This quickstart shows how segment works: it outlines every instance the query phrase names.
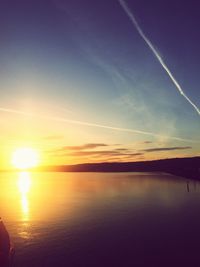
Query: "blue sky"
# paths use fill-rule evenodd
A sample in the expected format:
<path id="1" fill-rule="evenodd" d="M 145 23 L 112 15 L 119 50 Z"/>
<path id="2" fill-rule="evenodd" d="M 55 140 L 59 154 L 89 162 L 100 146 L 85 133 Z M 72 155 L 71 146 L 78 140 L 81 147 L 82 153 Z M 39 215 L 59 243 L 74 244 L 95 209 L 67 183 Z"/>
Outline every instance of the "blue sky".
<path id="1" fill-rule="evenodd" d="M 117 0 L 112 0 L 107 3 L 100 1 L 61 0 L 43 1 L 31 1 L 1 1 L 0 18 L 0 31 L 1 35 L 0 50 L 1 63 L 0 72 L 1 85 L 0 92 L 1 122 L 2 134 L 0 142 L 7 159 L 11 150 L 18 146 L 36 146 L 44 153 L 45 162 L 68 163 L 105 161 L 146 160 L 158 158 L 199 155 L 200 143 L 200 117 L 193 107 L 178 91 L 176 87 L 129 19 Z M 198 3 L 194 1 L 135 1 L 127 0 L 126 2 L 143 31 L 150 40 L 188 97 L 196 106 L 200 108 L 199 71 L 200 54 L 199 47 L 200 43 Z M 81 153 L 75 156 L 70 155 L 70 146 L 83 146 L 87 144 L 107 144 L 93 149 L 87 148 L 87 157 Z M 119 154 L 112 157 L 108 152 L 127 148 L 129 152 Z M 94 156 L 94 151 L 98 152 L 97 148 L 105 152 L 105 158 Z M 61 155 L 56 152 L 67 147 L 67 152 Z M 126 129 L 136 130 L 140 133 L 126 131 Z M 127 153 L 136 155 L 127 157 Z M 146 149 L 153 149 L 150 154 Z M 96 125 L 109 126 L 103 128 Z M 50 154 L 53 160 L 48 160 Z M 91 125 L 82 125 L 86 122 Z M 12 111 L 8 113 L 5 109 Z"/>

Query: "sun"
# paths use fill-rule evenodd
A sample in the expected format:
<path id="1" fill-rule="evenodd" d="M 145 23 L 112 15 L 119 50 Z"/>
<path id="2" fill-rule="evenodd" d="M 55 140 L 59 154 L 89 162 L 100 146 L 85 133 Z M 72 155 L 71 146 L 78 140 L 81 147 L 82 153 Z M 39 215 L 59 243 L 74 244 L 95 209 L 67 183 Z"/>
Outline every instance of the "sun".
<path id="1" fill-rule="evenodd" d="M 19 148 L 13 152 L 12 159 L 12 164 L 15 168 L 20 169 L 27 169 L 32 167 L 36 167 L 38 165 L 39 161 L 39 154 L 37 150 L 30 148 Z"/>

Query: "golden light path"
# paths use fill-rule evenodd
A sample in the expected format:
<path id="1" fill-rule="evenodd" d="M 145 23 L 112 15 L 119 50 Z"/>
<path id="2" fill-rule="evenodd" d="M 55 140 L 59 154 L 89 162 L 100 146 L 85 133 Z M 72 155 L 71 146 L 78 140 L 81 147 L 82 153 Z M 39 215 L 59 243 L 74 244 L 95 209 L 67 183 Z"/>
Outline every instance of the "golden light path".
<path id="1" fill-rule="evenodd" d="M 22 217 L 23 217 L 22 220 L 24 221 L 28 221 L 29 219 L 29 200 L 28 196 L 31 186 L 31 181 L 30 174 L 27 172 L 21 172 L 19 173 L 18 184 L 18 188 L 21 195 L 21 199 Z"/>
<path id="2" fill-rule="evenodd" d="M 21 219 L 23 223 L 21 228 L 19 231 L 19 235 L 24 239 L 29 239 L 30 237 L 30 233 L 28 229 L 29 227 L 30 214 L 29 201 L 29 195 L 31 187 L 31 180 L 30 173 L 24 170 L 37 166 L 39 162 L 39 153 L 35 150 L 33 148 L 23 147 L 24 148 L 19 148 L 15 150 L 12 156 L 12 165 L 16 168 L 22 170 L 18 175 L 18 180 L 17 184 L 18 186 L 18 190 L 20 194 L 21 208 L 21 215 L 22 213 Z"/>
<path id="3" fill-rule="evenodd" d="M 29 203 L 29 194 L 31 187 L 31 180 L 30 173 L 24 171 L 19 173 L 18 180 L 17 184 L 19 193 L 20 193 L 21 211 L 21 219 L 23 223 L 20 228 L 19 231 L 19 236 L 24 239 L 28 239 L 31 237 L 28 229 L 29 227 L 30 214 Z"/>

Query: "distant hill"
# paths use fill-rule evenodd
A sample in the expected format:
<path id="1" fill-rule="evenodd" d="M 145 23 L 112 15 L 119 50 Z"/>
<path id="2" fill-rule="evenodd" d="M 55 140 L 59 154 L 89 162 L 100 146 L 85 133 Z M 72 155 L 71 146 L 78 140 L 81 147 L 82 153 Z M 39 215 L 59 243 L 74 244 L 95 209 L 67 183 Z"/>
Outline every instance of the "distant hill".
<path id="1" fill-rule="evenodd" d="M 176 158 L 157 160 L 149 161 L 135 162 L 113 163 L 93 163 L 73 165 L 53 166 L 49 166 L 41 167 L 36 171 L 45 171 L 68 172 L 164 172 L 179 176 L 185 177 L 191 179 L 200 179 L 200 157 L 194 157 L 190 158 Z"/>

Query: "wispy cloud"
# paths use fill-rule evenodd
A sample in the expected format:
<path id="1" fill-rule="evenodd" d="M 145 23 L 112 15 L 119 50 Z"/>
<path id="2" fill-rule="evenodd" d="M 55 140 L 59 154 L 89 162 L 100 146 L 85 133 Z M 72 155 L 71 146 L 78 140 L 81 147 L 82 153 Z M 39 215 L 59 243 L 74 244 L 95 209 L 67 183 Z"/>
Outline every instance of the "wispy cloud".
<path id="1" fill-rule="evenodd" d="M 78 149 L 78 151 L 83 150 L 94 149 L 100 147 L 106 147 L 109 145 L 102 143 L 88 143 L 90 144 L 85 144 L 81 146 L 67 146 L 63 147 L 63 150 L 73 150 L 77 151 Z"/>
<path id="2" fill-rule="evenodd" d="M 124 0 L 118 0 L 121 6 L 133 24 L 137 31 L 141 37 L 145 42 L 152 52 L 162 67 L 166 72 L 169 77 L 177 89 L 180 94 L 189 102 L 198 114 L 199 116 L 200 114 L 200 110 L 195 104 L 185 93 L 181 87 L 181 86 L 174 76 L 171 71 L 166 64 L 152 43 L 143 31 L 139 24 L 138 23 L 134 15 L 130 9 L 127 4 Z"/>
<path id="3" fill-rule="evenodd" d="M 192 147 L 188 146 L 184 147 L 165 147 L 157 148 L 153 148 L 142 150 L 144 152 L 153 152 L 168 151 L 179 150 L 183 150 L 192 149 Z"/>
<path id="4" fill-rule="evenodd" d="M 118 158 L 122 159 L 129 158 L 134 158 L 143 155 L 143 152 L 139 151 L 139 152 L 131 150 L 130 150 L 126 148 L 114 149 L 116 148 L 105 150 L 95 150 L 95 148 L 102 147 L 109 147 L 109 148 L 113 147 L 112 145 L 104 144 L 97 144 L 93 143 L 95 144 L 85 144 L 81 146 L 65 146 L 60 148 L 54 149 L 47 151 L 47 152 L 53 156 L 58 157 L 63 157 L 68 156 L 66 157 L 81 158 L 87 157 L 90 158 L 103 159 L 108 160 L 112 158 Z"/>
<path id="5" fill-rule="evenodd" d="M 71 153 L 65 154 L 65 156 L 78 157 L 80 158 L 81 157 L 95 158 L 101 161 L 113 160 L 113 158 L 117 158 L 121 160 L 129 158 L 129 159 L 132 158 L 136 159 L 139 156 L 143 155 L 143 153 L 124 153 L 111 150 L 107 151 L 79 151 Z"/>
<path id="6" fill-rule="evenodd" d="M 93 151 L 80 151 L 72 152 L 72 153 L 70 152 L 66 155 L 75 156 L 93 156 L 95 155 L 99 157 L 100 156 L 105 156 L 120 155 L 122 154 L 115 151 L 110 150 L 106 151 L 101 151 L 95 150 Z"/>
<path id="7" fill-rule="evenodd" d="M 118 149 L 114 149 L 117 151 L 130 151 L 126 148 L 116 148 Z"/>
<path id="8" fill-rule="evenodd" d="M 67 118 L 61 117 L 51 116 L 25 112 L 20 110 L 12 109 L 8 108 L 0 107 L 0 112 L 12 113 L 16 114 L 30 117 L 34 117 L 46 120 L 54 121 L 71 124 L 86 126 L 91 127 L 106 129 L 116 131 L 129 133 L 142 135 L 146 135 L 158 138 L 162 138 L 174 140 L 182 142 L 199 143 L 200 143 L 200 141 L 198 140 L 192 140 L 174 136 L 167 136 L 159 134 L 152 132 L 145 131 L 134 129 L 118 127 L 107 125 L 95 123 L 87 122 L 83 121 L 73 120 Z"/>
<path id="9" fill-rule="evenodd" d="M 150 141 L 144 141 L 143 144 L 152 144 L 154 142 Z"/>
<path id="10" fill-rule="evenodd" d="M 110 101 L 111 105 L 119 111 L 120 110 L 125 116 L 130 117 L 138 123 L 138 117 L 140 116 L 143 121 L 143 125 L 145 125 L 146 129 L 156 129 L 158 136 L 153 135 L 156 140 L 161 140 L 167 142 L 171 140 L 181 141 L 176 139 L 171 139 L 171 135 L 172 136 L 176 137 L 177 128 L 176 115 L 172 114 L 174 109 L 171 109 L 172 102 L 166 100 L 166 93 L 161 90 L 155 92 L 156 98 L 152 96 L 149 89 L 148 101 L 144 96 L 144 94 L 149 87 L 149 82 L 144 81 L 144 77 L 139 82 L 134 78 L 134 74 L 130 70 L 126 68 L 122 68 L 119 62 L 113 62 L 113 59 L 108 57 L 106 59 L 104 55 L 98 55 L 98 51 L 90 49 L 86 49 L 87 56 L 93 63 L 106 73 L 113 82 L 115 86 L 116 91 L 119 95 Z M 196 140 L 187 139 L 190 143 Z M 163 112 L 167 106 L 167 111 Z M 160 109 L 159 113 L 156 111 Z M 186 139 L 182 141 L 186 141 Z"/>

